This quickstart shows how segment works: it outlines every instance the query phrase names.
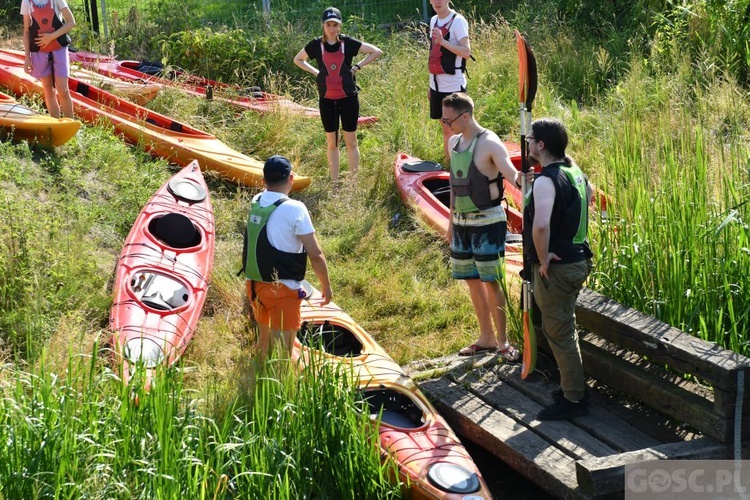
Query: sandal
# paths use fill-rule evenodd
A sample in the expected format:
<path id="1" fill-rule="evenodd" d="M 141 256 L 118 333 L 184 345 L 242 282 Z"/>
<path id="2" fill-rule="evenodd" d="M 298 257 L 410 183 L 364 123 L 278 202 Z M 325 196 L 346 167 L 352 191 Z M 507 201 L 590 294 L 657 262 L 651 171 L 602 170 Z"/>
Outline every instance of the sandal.
<path id="1" fill-rule="evenodd" d="M 458 353 L 459 356 L 473 356 L 486 353 L 491 353 L 497 351 L 498 347 L 496 346 L 481 346 L 477 344 L 472 344 L 468 346 L 461 349 Z"/>
<path id="2" fill-rule="evenodd" d="M 504 347 L 499 349 L 498 354 L 505 359 L 508 363 L 518 363 L 521 359 L 521 354 L 516 347 L 509 343 L 506 343 Z"/>

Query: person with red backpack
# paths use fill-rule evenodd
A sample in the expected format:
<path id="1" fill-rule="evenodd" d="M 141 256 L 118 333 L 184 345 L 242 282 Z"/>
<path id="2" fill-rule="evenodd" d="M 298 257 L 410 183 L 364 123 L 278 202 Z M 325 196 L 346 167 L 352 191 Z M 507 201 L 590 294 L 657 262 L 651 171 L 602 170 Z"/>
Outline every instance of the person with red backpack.
<path id="1" fill-rule="evenodd" d="M 51 117 L 58 118 L 62 115 L 68 118 L 73 118 L 73 106 L 68 87 L 69 64 L 68 46 L 71 42 L 68 34 L 76 24 L 74 17 L 65 0 L 22 0 L 20 12 L 24 20 L 24 33 L 23 40 L 25 56 L 24 70 L 41 81 L 43 86 L 45 103 Z"/>
<path id="2" fill-rule="evenodd" d="M 382 51 L 377 47 L 340 33 L 342 22 L 341 12 L 332 6 L 324 10 L 322 18 L 323 28 L 323 35 L 312 40 L 294 57 L 295 64 L 302 69 L 315 75 L 319 93 L 319 106 L 321 118 L 327 138 L 327 156 L 331 179 L 334 183 L 338 182 L 340 166 L 338 131 L 340 122 L 346 147 L 350 174 L 356 175 L 360 161 L 356 132 L 359 115 L 359 88 L 356 82 L 356 74 L 368 64 L 374 61 L 382 55 Z M 358 53 L 365 54 L 365 58 L 354 64 L 353 59 Z M 308 58 L 317 61 L 317 68 L 306 62 Z"/>
<path id="3" fill-rule="evenodd" d="M 444 98 L 455 92 L 466 92 L 467 88 L 466 67 L 466 60 L 471 58 L 471 51 L 468 22 L 465 17 L 450 8 L 450 0 L 430 0 L 430 4 L 436 13 L 430 21 L 430 46 L 428 67 L 430 75 L 429 89 L 430 119 L 438 120 L 442 119 L 442 103 Z M 449 126 L 442 124 L 444 156 L 446 162 L 450 160 L 449 140 L 453 134 Z"/>

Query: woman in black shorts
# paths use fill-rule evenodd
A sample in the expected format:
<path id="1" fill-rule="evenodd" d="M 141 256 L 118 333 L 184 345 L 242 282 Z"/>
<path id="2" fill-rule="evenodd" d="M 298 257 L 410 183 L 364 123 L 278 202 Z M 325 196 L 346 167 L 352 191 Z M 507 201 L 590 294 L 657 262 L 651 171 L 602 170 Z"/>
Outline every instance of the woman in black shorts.
<path id="1" fill-rule="evenodd" d="M 347 150 L 349 169 L 352 174 L 357 174 L 360 158 L 356 135 L 357 123 L 359 116 L 358 88 L 355 75 L 364 67 L 382 55 L 382 51 L 374 45 L 365 43 L 340 33 L 342 18 L 340 11 L 332 6 L 322 12 L 323 36 L 313 39 L 295 56 L 294 61 L 300 68 L 316 75 L 319 94 L 319 106 L 321 118 L 327 138 L 327 157 L 332 181 L 337 182 L 339 177 L 340 161 L 338 142 L 338 130 L 340 121 Z M 365 54 L 365 58 L 353 65 L 353 57 L 360 53 Z M 317 68 L 308 63 L 308 58 L 317 61 Z"/>

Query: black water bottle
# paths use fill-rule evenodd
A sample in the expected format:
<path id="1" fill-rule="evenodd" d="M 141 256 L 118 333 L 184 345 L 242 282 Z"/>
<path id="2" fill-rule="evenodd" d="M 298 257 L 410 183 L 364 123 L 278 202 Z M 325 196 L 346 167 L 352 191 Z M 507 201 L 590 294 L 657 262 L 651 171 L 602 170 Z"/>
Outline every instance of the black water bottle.
<path id="1" fill-rule="evenodd" d="M 210 85 L 207 85 L 205 89 L 206 95 L 206 99 L 208 100 L 212 100 L 213 98 L 213 86 L 209 84 Z"/>

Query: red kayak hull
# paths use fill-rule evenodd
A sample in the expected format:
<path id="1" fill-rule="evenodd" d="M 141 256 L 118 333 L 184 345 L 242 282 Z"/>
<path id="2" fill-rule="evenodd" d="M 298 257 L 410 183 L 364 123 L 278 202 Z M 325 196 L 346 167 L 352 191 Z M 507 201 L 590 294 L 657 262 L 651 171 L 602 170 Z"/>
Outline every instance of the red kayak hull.
<path id="1" fill-rule="evenodd" d="M 170 74 L 174 75 L 174 79 L 159 77 L 142 72 L 137 69 L 141 66 L 141 61 L 129 60 L 119 60 L 113 57 L 101 55 L 89 52 L 78 51 L 70 53 L 71 61 L 76 62 L 89 69 L 110 77 L 121 79 L 127 81 L 151 82 L 179 89 L 188 94 L 206 98 L 210 86 L 212 98 L 229 104 L 239 108 L 260 113 L 280 111 L 311 117 L 320 117 L 318 109 L 301 105 L 285 97 L 257 90 L 253 92 L 251 96 L 243 96 L 237 95 L 240 88 L 235 86 L 202 77 L 193 75 L 189 75 L 181 71 L 170 70 Z M 369 125 L 378 122 L 375 116 L 359 117 L 358 124 L 363 125 Z"/>
<path id="2" fill-rule="evenodd" d="M 414 208 L 418 215 L 442 237 L 446 242 L 450 243 L 451 237 L 448 233 L 450 209 L 450 174 L 438 164 L 421 160 L 405 153 L 397 153 L 395 161 L 394 171 L 400 195 L 405 204 Z M 516 196 L 520 198 L 520 190 L 505 180 L 504 185 L 506 198 L 510 200 L 506 209 L 508 228 L 508 238 L 506 244 L 506 272 L 518 272 L 523 268 L 521 243 L 522 215 L 517 207 Z M 514 143 L 505 143 L 511 155 L 511 160 L 516 168 L 520 168 L 520 149 Z"/>
<path id="3" fill-rule="evenodd" d="M 145 384 L 149 389 L 158 365 L 170 366 L 180 358 L 194 335 L 206 297 L 214 257 L 215 229 L 214 216 L 207 186 L 197 162 L 193 162 L 176 174 L 157 191 L 139 213 L 125 241 L 115 272 L 113 304 L 109 315 L 116 369 L 126 384 L 139 368 L 145 370 Z"/>

